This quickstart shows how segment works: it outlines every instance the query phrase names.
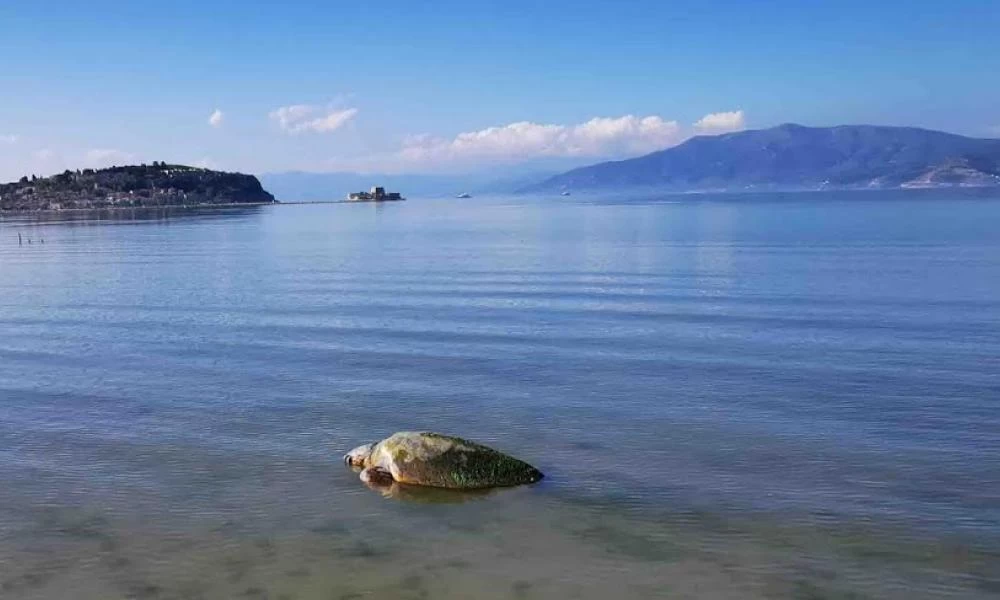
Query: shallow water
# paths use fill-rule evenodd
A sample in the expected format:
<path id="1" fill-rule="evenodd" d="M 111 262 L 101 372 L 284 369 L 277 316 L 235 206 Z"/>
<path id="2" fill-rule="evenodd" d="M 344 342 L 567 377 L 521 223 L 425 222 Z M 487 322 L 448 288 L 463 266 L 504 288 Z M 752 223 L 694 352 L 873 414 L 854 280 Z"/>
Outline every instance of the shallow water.
<path id="1" fill-rule="evenodd" d="M 0 598 L 655 598 L 983 598 L 1000 596 L 1000 194 L 913 192 L 712 197 L 413 200 L 403 203 L 19 217 L 0 219 Z M 366 488 L 338 460 L 343 451 L 401 429 L 436 429 L 490 443 L 536 465 L 549 476 L 539 485 L 481 495 L 408 493 L 388 499 Z"/>

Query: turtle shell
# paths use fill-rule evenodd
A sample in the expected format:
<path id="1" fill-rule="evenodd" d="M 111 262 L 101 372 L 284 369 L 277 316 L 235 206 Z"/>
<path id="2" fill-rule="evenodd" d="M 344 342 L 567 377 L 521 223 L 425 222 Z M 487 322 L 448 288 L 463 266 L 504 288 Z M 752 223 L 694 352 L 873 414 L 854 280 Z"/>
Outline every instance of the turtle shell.
<path id="1" fill-rule="evenodd" d="M 486 446 L 460 438 L 427 432 L 399 432 L 378 443 L 371 454 L 371 464 L 390 470 L 396 481 L 406 484 L 458 489 L 477 489 L 510 486 L 533 483 L 542 479 L 543 474 L 531 465 Z"/>

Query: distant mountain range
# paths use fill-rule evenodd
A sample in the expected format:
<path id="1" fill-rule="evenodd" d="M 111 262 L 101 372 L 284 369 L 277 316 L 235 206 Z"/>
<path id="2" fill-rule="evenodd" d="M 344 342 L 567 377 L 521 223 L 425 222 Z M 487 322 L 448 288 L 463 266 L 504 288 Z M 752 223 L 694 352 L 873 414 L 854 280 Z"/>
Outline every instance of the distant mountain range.
<path id="1" fill-rule="evenodd" d="M 715 136 L 697 136 L 675 147 L 631 159 L 597 164 L 572 170 L 520 189 L 526 192 L 555 192 L 565 190 L 595 190 L 612 188 L 645 187 L 682 191 L 694 190 L 896 188 L 954 186 L 1000 186 L 1000 140 L 975 138 L 916 128 L 857 125 L 818 128 L 786 124 L 769 129 L 746 131 Z"/>

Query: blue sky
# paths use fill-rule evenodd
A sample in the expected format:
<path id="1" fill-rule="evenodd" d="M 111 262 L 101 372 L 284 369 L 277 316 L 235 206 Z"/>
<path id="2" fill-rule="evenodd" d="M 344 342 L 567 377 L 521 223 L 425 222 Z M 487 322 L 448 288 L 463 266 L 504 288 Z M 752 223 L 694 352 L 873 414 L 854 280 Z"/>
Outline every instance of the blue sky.
<path id="1" fill-rule="evenodd" d="M 817 125 L 869 123 L 923 126 L 977 136 L 1000 136 L 1000 4 L 994 1 L 910 2 L 666 2 L 293 2 L 262 7 L 245 2 L 5 1 L 0 14 L 0 179 L 103 164 L 164 160 L 260 173 L 296 169 L 323 171 L 463 172 L 533 161 L 558 160 L 585 162 L 632 155 L 680 142 L 689 135 L 794 122 Z"/>

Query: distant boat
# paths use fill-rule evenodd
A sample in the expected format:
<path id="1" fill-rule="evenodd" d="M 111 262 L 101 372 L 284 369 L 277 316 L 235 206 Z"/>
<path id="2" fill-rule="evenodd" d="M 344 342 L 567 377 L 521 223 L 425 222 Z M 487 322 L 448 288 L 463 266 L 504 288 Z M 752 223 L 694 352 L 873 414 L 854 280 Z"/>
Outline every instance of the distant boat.
<path id="1" fill-rule="evenodd" d="M 472 198 L 472 196 L 468 193 L 461 193 L 456 196 L 456 198 L 463 199 Z"/>
<path id="2" fill-rule="evenodd" d="M 561 191 L 561 196 L 569 196 L 572 194 L 568 191 L 563 191 L 562 193 Z"/>

